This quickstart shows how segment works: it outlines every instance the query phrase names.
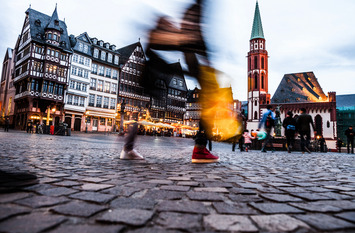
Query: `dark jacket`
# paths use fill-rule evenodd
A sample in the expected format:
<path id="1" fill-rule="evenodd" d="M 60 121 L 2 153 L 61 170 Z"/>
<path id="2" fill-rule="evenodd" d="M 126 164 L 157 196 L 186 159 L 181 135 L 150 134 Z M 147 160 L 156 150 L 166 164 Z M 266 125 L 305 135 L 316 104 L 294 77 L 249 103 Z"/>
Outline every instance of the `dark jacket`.
<path id="1" fill-rule="evenodd" d="M 312 117 L 309 115 L 305 113 L 304 113 L 298 116 L 297 123 L 296 128 L 298 132 L 309 132 L 311 131 L 310 126 L 311 124 L 314 131 L 315 129 Z"/>
<path id="2" fill-rule="evenodd" d="M 296 120 L 292 117 L 286 117 L 283 122 L 283 126 L 287 132 L 287 127 L 288 125 L 292 125 L 296 127 Z"/>
<path id="3" fill-rule="evenodd" d="M 353 129 L 350 130 L 349 127 L 345 132 L 345 134 L 349 140 L 353 140 L 354 138 L 355 133 Z"/>

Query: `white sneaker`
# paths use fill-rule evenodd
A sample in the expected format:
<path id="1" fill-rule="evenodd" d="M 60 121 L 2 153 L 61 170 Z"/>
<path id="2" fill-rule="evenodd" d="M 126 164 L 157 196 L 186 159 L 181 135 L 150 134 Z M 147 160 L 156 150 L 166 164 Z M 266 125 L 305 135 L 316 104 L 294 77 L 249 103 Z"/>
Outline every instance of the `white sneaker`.
<path id="1" fill-rule="evenodd" d="M 144 157 L 137 152 L 137 151 L 133 149 L 133 150 L 127 152 L 123 149 L 121 152 L 120 157 L 121 160 L 144 160 Z"/>

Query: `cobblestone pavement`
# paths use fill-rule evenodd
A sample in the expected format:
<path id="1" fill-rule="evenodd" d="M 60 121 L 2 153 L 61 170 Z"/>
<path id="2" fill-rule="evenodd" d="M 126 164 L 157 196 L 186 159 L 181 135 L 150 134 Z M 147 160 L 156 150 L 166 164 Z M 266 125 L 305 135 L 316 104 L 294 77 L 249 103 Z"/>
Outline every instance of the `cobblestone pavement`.
<path id="1" fill-rule="evenodd" d="M 65 232 L 159 232 L 347 232 L 355 232 L 355 159 L 354 155 L 331 153 L 315 153 L 309 154 L 276 152 L 272 153 L 260 153 L 255 151 L 246 153 L 232 152 L 230 144 L 214 143 L 214 152 L 221 156 L 221 162 L 217 164 L 190 164 L 193 143 L 192 139 L 139 136 L 136 149 L 146 156 L 146 161 L 120 161 L 117 157 L 123 145 L 123 138 L 116 135 L 75 134 L 70 137 L 28 134 L 17 131 L 8 133 L 0 132 L 0 170 L 11 172 L 28 172 L 38 175 L 37 184 L 21 188 L 13 193 L 0 193 L 0 232 Z"/>

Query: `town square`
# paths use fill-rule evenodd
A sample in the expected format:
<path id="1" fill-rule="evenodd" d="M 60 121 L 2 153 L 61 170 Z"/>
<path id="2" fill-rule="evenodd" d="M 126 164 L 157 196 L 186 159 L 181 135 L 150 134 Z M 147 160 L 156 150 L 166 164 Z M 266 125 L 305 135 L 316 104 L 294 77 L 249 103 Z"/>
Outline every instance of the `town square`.
<path id="1" fill-rule="evenodd" d="M 355 110 L 353 40 L 355 34 L 350 22 L 355 3 L 350 0 L 285 2 L 280 0 L 263 1 L 203 0 L 101 1 L 69 1 L 16 0 L 4 2 L 0 14 L 0 53 L 2 57 L 0 95 L 0 232 L 355 232 L 355 171 L 354 140 Z"/>

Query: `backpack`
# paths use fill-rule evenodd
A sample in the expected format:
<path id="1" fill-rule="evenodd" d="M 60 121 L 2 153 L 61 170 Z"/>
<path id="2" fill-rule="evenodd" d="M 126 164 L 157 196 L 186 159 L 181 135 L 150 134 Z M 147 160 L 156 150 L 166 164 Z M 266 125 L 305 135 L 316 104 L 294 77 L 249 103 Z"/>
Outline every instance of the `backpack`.
<path id="1" fill-rule="evenodd" d="M 271 114 L 272 114 L 271 110 L 267 117 L 265 123 L 265 127 L 269 129 L 271 129 L 274 125 L 275 123 L 273 118 Z"/>
<path id="2" fill-rule="evenodd" d="M 287 125 L 286 129 L 288 130 L 292 130 L 295 131 L 296 129 L 297 128 L 293 125 Z"/>

